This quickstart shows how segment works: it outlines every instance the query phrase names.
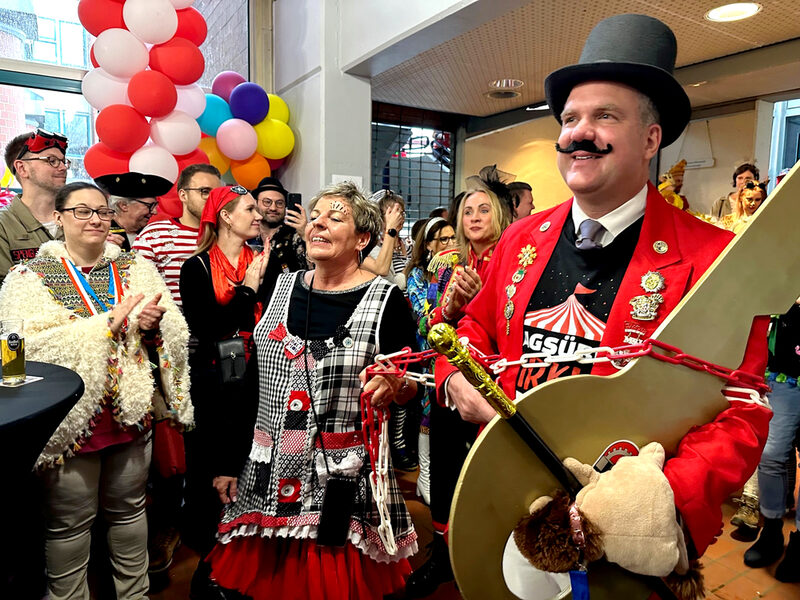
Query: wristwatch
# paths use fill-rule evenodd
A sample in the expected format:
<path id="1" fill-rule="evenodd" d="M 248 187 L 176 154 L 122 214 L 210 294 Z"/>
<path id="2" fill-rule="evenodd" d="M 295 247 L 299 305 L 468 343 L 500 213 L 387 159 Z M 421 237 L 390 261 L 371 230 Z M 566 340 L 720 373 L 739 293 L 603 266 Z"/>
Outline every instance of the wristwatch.
<path id="1" fill-rule="evenodd" d="M 391 228 L 387 230 L 387 233 L 390 237 L 395 238 L 397 237 L 398 233 L 397 229 Z"/>

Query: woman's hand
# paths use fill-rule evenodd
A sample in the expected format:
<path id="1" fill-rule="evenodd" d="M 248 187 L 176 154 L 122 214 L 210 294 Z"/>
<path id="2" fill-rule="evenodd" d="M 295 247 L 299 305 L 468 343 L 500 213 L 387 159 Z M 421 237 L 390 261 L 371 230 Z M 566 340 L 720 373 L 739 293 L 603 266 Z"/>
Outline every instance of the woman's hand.
<path id="1" fill-rule="evenodd" d="M 161 320 L 167 309 L 158 305 L 163 294 L 157 294 L 153 299 L 144 306 L 138 316 L 138 323 L 140 331 L 151 331 L 159 329 Z"/>
<path id="2" fill-rule="evenodd" d="M 254 257 L 246 272 L 243 284 L 244 285 L 250 288 L 255 292 L 257 292 L 259 287 L 262 283 L 269 259 L 269 253 L 268 246 L 265 246 L 265 250 Z"/>
<path id="3" fill-rule="evenodd" d="M 237 501 L 238 487 L 238 477 L 218 476 L 213 479 L 213 485 L 217 492 L 222 503 L 227 504 Z"/>
<path id="4" fill-rule="evenodd" d="M 461 313 L 468 303 L 475 297 L 482 287 L 482 283 L 480 277 L 477 272 L 469 267 L 462 269 L 457 269 L 450 284 L 454 287 L 454 292 L 446 308 L 446 312 L 448 316 L 454 318 Z"/>
<path id="5" fill-rule="evenodd" d="M 394 203 L 387 209 L 385 214 L 386 230 L 393 229 L 400 231 L 403 227 L 405 216 L 405 212 L 400 203 Z"/>
<path id="6" fill-rule="evenodd" d="M 372 407 L 383 408 L 395 401 L 398 392 L 403 385 L 403 379 L 390 375 L 375 375 L 366 383 L 366 368 L 358 375 L 363 387 L 363 393 L 373 393 L 371 400 Z"/>
<path id="7" fill-rule="evenodd" d="M 285 212 L 284 222 L 288 225 L 294 228 L 301 237 L 304 237 L 305 228 L 307 223 L 307 219 L 304 207 L 300 204 L 297 205 L 297 210 L 287 209 Z"/>
<path id="8" fill-rule="evenodd" d="M 111 332 L 116 336 L 120 331 L 125 320 L 136 305 L 145 297 L 140 293 L 134 295 L 125 297 L 122 302 L 116 305 L 109 315 L 111 319 L 110 328 Z"/>

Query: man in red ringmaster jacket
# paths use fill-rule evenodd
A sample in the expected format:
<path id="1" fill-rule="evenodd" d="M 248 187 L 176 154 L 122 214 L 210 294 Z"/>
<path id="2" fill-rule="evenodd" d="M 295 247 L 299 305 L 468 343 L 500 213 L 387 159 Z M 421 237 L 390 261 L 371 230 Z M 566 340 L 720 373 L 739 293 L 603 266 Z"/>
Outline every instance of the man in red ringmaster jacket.
<path id="1" fill-rule="evenodd" d="M 514 223 L 504 234 L 496 248 L 482 290 L 470 304 L 457 332 L 481 351 L 513 360 L 527 352 L 569 353 L 581 348 L 638 343 L 651 335 L 699 279 L 733 236 L 667 204 L 648 179 L 649 164 L 660 148 L 675 141 L 689 120 L 690 100 L 672 75 L 676 50 L 675 35 L 661 22 L 642 15 L 617 15 L 599 23 L 588 38 L 580 62 L 551 73 L 545 83 L 548 102 L 562 127 L 557 146 L 559 171 L 575 196 L 569 201 Z M 701 555 L 720 531 L 722 502 L 754 472 L 767 436 L 770 411 L 763 403 L 736 399 L 711 423 L 690 430 L 664 468 L 687 539 L 690 554 Z M 439 397 L 456 406 L 465 420 L 486 424 L 496 413 L 447 361 L 440 358 L 435 370 Z M 623 366 L 605 362 L 593 366 L 568 363 L 537 369 L 508 368 L 500 377 L 502 387 L 512 398 L 549 379 L 586 372 L 608 376 Z M 766 319 L 755 319 L 742 368 L 763 375 L 766 362 Z"/>

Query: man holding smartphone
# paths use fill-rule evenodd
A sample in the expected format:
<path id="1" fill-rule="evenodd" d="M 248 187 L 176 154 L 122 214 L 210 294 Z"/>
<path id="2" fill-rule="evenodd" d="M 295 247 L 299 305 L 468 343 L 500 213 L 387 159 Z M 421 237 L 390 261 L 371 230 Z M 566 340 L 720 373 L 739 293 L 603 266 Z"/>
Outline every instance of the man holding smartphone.
<path id="1" fill-rule="evenodd" d="M 270 296 L 279 274 L 308 268 L 304 231 L 307 221 L 306 215 L 299 194 L 289 194 L 277 178 L 267 177 L 260 181 L 258 185 L 252 192 L 263 218 L 261 222 L 259 238 L 253 239 L 252 244 L 270 252 L 269 261 L 262 285 L 266 286 Z"/>

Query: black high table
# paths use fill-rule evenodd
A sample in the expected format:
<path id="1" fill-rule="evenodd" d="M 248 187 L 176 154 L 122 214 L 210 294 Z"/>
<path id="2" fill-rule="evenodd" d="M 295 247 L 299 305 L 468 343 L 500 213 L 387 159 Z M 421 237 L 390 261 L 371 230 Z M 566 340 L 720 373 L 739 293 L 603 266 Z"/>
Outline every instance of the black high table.
<path id="1" fill-rule="evenodd" d="M 43 537 L 40 490 L 32 470 L 36 459 L 55 430 L 85 391 L 83 381 L 74 371 L 55 365 L 29 361 L 26 366 L 27 374 L 44 378 L 38 381 L 17 387 L 0 387 L 0 457 L 2 457 L 3 491 L 0 495 L 0 511 L 7 525 L 6 533 L 0 544 L 0 598 L 41 598 L 43 581 Z"/>

